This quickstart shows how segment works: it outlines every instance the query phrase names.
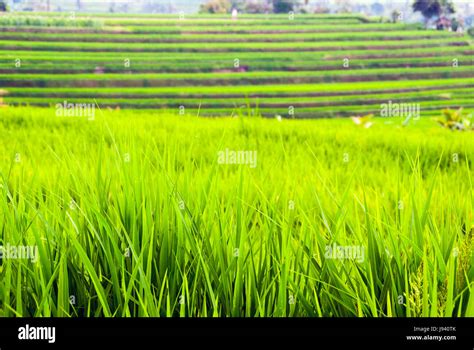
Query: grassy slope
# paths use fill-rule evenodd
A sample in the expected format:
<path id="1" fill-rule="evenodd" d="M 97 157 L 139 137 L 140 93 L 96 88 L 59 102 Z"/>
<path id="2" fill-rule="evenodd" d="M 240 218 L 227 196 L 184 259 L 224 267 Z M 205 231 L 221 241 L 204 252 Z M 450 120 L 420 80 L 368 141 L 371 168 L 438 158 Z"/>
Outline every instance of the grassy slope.
<path id="1" fill-rule="evenodd" d="M 450 32 L 421 30 L 419 25 L 377 23 L 373 20 L 353 15 L 336 16 L 316 15 L 297 16 L 292 21 L 286 16 L 241 16 L 238 21 L 231 21 L 229 17 L 187 16 L 185 20 L 179 20 L 174 16 L 140 16 L 129 18 L 118 16 L 78 16 L 76 21 L 52 14 L 36 18 L 24 13 L 14 16 L 0 16 L 0 22 L 7 25 L 0 29 L 0 86 L 12 92 L 6 100 L 10 104 L 55 104 L 59 99 L 70 98 L 69 91 L 96 89 L 98 102 L 104 107 L 118 105 L 124 108 L 174 108 L 180 105 L 195 109 L 201 101 L 200 114 L 229 114 L 248 97 L 244 94 L 213 102 L 214 96 L 198 101 L 183 95 L 182 90 L 197 86 L 204 91 L 213 86 L 221 92 L 236 88 L 254 87 L 263 93 L 258 103 L 264 115 L 285 114 L 289 105 L 298 105 L 301 117 L 327 117 L 374 112 L 373 99 L 357 99 L 341 95 L 331 100 L 331 105 L 322 105 L 318 100 L 292 101 L 282 99 L 278 110 L 273 110 L 274 102 L 264 96 L 268 86 L 278 84 L 287 88 L 279 94 L 296 93 L 302 84 L 311 84 L 313 90 L 332 82 L 336 91 L 340 85 L 352 84 L 353 96 L 357 95 L 362 83 L 369 86 L 373 83 L 383 85 L 406 81 L 411 88 L 419 86 L 423 79 L 445 79 L 454 82 L 462 78 L 472 79 L 472 47 L 465 36 Z M 432 94 L 416 101 L 416 94 L 405 95 L 406 101 L 420 102 L 424 109 L 421 113 L 433 115 L 435 108 L 464 106 L 471 109 L 470 94 L 453 94 L 447 98 L 449 85 L 442 97 Z M 136 92 L 158 88 L 176 87 L 181 92 L 172 98 L 149 100 L 115 94 L 109 98 L 99 95 L 115 88 L 126 90 L 136 87 Z M 63 96 L 56 94 L 48 99 L 26 93 L 34 87 L 64 92 Z M 236 57 L 245 72 L 233 72 Z M 403 96 L 392 90 L 391 100 L 401 100 Z M 350 68 L 341 65 L 344 58 L 350 59 Z M 453 58 L 458 59 L 459 67 L 452 68 Z M 130 59 L 131 66 L 124 67 L 124 59 Z M 12 64 L 21 58 L 21 67 Z M 98 68 L 106 74 L 94 74 Z M 24 89 L 20 97 L 18 88 Z"/>
<path id="2" fill-rule="evenodd" d="M 1 108 L 0 149 L 0 236 L 4 242 L 40 245 L 40 263 L 4 261 L 0 268 L 0 315 L 116 315 L 120 316 L 183 315 L 281 316 L 286 315 L 352 316 L 357 315 L 384 316 L 474 316 L 474 298 L 468 283 L 473 280 L 474 208 L 473 177 L 474 139 L 470 133 L 455 133 L 442 129 L 427 118 L 403 128 L 398 119 L 376 121 L 371 129 L 358 128 L 349 120 L 282 121 L 259 119 L 208 119 L 141 112 L 98 112 L 94 120 L 54 117 L 54 109 Z M 228 149 L 258 151 L 257 167 L 217 164 L 217 151 Z M 365 261 L 325 259 L 325 246 L 331 244 L 364 246 Z M 70 294 L 76 297 L 76 305 L 69 304 Z"/>

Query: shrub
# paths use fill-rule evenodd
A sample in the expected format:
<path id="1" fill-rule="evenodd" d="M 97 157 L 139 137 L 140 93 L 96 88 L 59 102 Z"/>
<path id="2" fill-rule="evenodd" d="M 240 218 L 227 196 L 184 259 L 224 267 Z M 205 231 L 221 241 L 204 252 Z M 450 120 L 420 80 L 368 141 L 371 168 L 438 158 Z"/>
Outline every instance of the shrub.
<path id="1" fill-rule="evenodd" d="M 209 0 L 209 1 L 205 3 L 200 6 L 200 12 L 203 13 L 227 13 L 231 10 L 232 6 L 232 3 L 228 0 Z"/>
<path id="2" fill-rule="evenodd" d="M 461 130 L 459 131 L 469 130 L 474 131 L 474 125 L 472 122 L 472 115 L 467 115 L 463 112 L 463 108 L 459 108 L 458 110 L 444 109 L 442 112 L 442 117 L 437 119 L 437 122 L 444 127 L 453 130 Z"/>
<path id="3" fill-rule="evenodd" d="M 276 13 L 287 13 L 294 10 L 297 4 L 297 2 L 293 0 L 273 0 L 273 12 Z"/>

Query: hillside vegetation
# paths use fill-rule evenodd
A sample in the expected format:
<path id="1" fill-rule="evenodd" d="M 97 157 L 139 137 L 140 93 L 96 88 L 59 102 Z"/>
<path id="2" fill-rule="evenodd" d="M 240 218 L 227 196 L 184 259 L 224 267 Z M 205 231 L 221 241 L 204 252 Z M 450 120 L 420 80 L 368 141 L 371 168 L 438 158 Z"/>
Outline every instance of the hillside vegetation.
<path id="1" fill-rule="evenodd" d="M 71 18 L 48 14 L 32 17 L 26 14 L 0 17 L 0 87 L 9 91 L 6 102 L 10 104 L 53 105 L 66 99 L 71 102 L 96 100 L 101 107 L 165 109 L 204 115 L 230 115 L 242 112 L 272 116 L 279 115 L 296 118 L 341 116 L 379 112 L 381 102 L 420 102 L 422 115 L 434 115 L 443 107 L 473 108 L 473 48 L 467 36 L 445 31 L 423 30 L 417 25 L 378 23 L 359 15 L 296 15 L 293 20 L 287 15 L 242 15 L 236 21 L 227 16 L 188 16 L 181 19 L 177 16 L 138 16 L 132 17 L 104 15 Z"/>

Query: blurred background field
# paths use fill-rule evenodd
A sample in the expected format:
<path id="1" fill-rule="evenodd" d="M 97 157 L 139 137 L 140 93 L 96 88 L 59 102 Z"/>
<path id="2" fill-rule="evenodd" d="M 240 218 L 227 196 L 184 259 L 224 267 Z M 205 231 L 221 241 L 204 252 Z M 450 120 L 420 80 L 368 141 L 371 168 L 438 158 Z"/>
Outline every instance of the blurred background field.
<path id="1" fill-rule="evenodd" d="M 379 112 L 381 103 L 420 103 L 422 115 L 437 115 L 442 108 L 460 108 L 472 112 L 474 79 L 472 39 L 465 33 L 424 29 L 422 24 L 386 23 L 357 14 L 296 14 L 291 20 L 287 14 L 243 15 L 235 20 L 229 15 L 187 15 L 181 19 L 178 15 L 136 16 L 75 14 L 72 20 L 67 13 L 53 15 L 16 13 L 0 16 L 3 25 L 0 31 L 0 88 L 7 91 L 5 102 L 11 105 L 29 105 L 48 106 L 64 102 L 97 102 L 102 108 L 157 109 L 206 115 L 262 114 L 269 117 L 310 118 L 361 115 Z"/>

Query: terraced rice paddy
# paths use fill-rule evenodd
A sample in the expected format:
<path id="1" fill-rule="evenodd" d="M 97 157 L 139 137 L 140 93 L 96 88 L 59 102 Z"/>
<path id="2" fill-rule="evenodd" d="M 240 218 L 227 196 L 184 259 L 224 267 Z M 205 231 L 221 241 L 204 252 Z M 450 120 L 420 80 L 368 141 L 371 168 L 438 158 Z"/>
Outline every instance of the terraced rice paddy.
<path id="1" fill-rule="evenodd" d="M 0 88 L 8 91 L 5 102 L 14 105 L 28 104 L 46 106 L 64 102 L 97 102 L 100 107 L 164 109 L 202 115 L 258 114 L 296 118 L 346 116 L 355 114 L 379 113 L 381 103 L 419 101 L 422 115 L 434 115 L 444 107 L 473 109 L 474 74 L 473 57 L 474 49 L 468 36 L 451 32 L 423 30 L 419 25 L 381 23 L 356 15 L 297 15 L 292 21 L 287 15 L 241 16 L 235 21 L 228 17 L 190 16 L 180 19 L 176 16 L 140 16 L 132 17 L 103 15 L 90 18 L 78 15 L 73 19 L 46 14 L 36 18 L 26 15 L 2 16 L 0 21 L 6 25 L 0 29 Z"/>

